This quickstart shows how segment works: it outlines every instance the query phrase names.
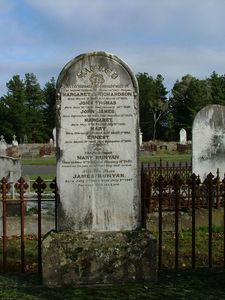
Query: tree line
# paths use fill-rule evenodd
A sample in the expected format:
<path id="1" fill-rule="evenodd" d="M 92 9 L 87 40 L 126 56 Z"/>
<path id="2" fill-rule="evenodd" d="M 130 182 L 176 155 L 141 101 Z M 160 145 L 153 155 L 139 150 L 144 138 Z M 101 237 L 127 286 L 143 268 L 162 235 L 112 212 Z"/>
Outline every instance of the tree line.
<path id="1" fill-rule="evenodd" d="M 159 74 L 154 77 L 146 73 L 138 73 L 136 76 L 138 81 L 139 87 L 140 121 L 140 128 L 143 134 L 143 141 L 158 139 L 163 140 L 178 140 L 180 128 L 186 128 L 189 140 L 190 139 L 193 120 L 198 111 L 205 106 L 211 104 L 218 104 L 225 105 L 225 75 L 220 75 L 213 71 L 210 77 L 203 79 L 198 79 L 191 75 L 185 75 L 181 79 L 176 81 L 170 92 L 165 88 L 163 75 Z M 26 136 L 28 141 L 37 143 L 44 142 L 48 142 L 52 135 L 53 128 L 55 127 L 55 93 L 56 83 L 53 77 L 41 88 L 37 78 L 33 73 L 26 73 L 23 79 L 18 75 L 14 75 L 6 84 L 7 90 L 6 95 L 2 96 L 0 100 L 0 116 L 1 128 L 0 132 L 8 142 L 12 141 L 12 137 L 15 133 L 19 142 Z"/>
<path id="2" fill-rule="evenodd" d="M 191 139 L 192 124 L 197 112 L 207 105 L 216 104 L 225 105 L 225 75 L 220 75 L 214 72 L 210 76 L 204 79 L 199 79 L 189 74 L 184 76 L 179 80 L 177 80 L 169 94 L 164 85 L 164 78 L 159 73 L 155 78 L 145 73 L 138 73 L 137 77 L 139 85 L 140 113 L 140 127 L 143 133 L 144 141 L 157 139 L 171 141 L 175 141 L 179 140 L 179 132 L 181 128 L 186 128 L 188 139 Z"/>

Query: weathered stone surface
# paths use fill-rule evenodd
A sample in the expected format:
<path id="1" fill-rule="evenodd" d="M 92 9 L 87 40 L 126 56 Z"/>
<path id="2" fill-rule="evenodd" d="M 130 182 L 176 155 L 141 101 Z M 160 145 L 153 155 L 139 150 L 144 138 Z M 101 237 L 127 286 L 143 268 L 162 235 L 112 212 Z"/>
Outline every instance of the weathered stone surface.
<path id="1" fill-rule="evenodd" d="M 4 177 L 8 179 L 11 182 L 16 182 L 21 176 L 21 160 L 15 158 L 4 156 L 0 156 L 0 180 Z"/>
<path id="2" fill-rule="evenodd" d="M 80 230 L 103 231 L 135 230 L 140 227 L 141 209 L 140 200 L 138 151 L 139 147 L 138 100 L 138 91 L 137 80 L 127 65 L 117 57 L 103 52 L 94 52 L 78 56 L 67 64 L 60 74 L 57 83 L 59 97 L 57 104 L 57 147 L 58 151 L 57 168 L 57 182 L 60 200 L 58 225 L 60 230 Z"/>
<path id="3" fill-rule="evenodd" d="M 211 171 L 215 176 L 218 168 L 222 177 L 225 172 L 225 110 L 225 106 L 219 105 L 210 105 L 205 107 L 201 110 L 197 114 L 193 123 L 192 136 L 192 160 L 193 172 L 199 176 L 203 181 Z"/>
<path id="4" fill-rule="evenodd" d="M 43 240 L 43 281 L 45 285 L 52 286 L 76 285 L 87 284 L 96 284 L 119 283 L 156 280 L 157 276 L 156 267 L 156 241 L 148 231 L 142 230 L 143 231 L 111 232 L 73 232 L 51 233 Z"/>

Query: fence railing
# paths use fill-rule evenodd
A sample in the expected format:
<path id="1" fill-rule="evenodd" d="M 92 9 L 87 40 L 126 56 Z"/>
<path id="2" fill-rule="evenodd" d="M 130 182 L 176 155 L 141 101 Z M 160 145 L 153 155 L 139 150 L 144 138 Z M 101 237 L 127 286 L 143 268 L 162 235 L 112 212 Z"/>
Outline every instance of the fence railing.
<path id="1" fill-rule="evenodd" d="M 26 262 L 25 253 L 25 243 L 26 237 L 25 230 L 26 216 L 30 209 L 36 205 L 37 207 L 36 214 L 37 212 L 37 234 L 38 272 L 41 276 L 42 272 L 42 258 L 41 245 L 43 233 L 42 230 L 42 208 L 44 203 L 53 203 L 54 215 L 54 225 L 52 229 L 57 229 L 57 211 L 56 188 L 56 182 L 55 178 L 52 182 L 50 182 L 49 186 L 39 177 L 35 180 L 31 186 L 21 177 L 16 183 L 8 182 L 7 178 L 3 178 L 0 182 L 0 202 L 2 205 L 2 271 L 5 272 L 7 271 L 7 259 L 9 251 L 8 246 L 9 237 L 12 239 L 13 233 L 8 234 L 7 230 L 8 226 L 8 213 L 10 207 L 14 206 L 13 213 L 9 214 L 12 215 L 14 214 L 20 217 L 20 232 L 19 236 L 20 240 L 20 268 L 22 273 L 26 272 L 25 271 L 25 260 Z M 10 190 L 15 188 L 15 192 L 13 194 L 13 200 L 12 197 L 12 193 Z M 48 189 L 47 193 L 44 192 Z M 31 193 L 31 187 L 33 190 Z"/>
<path id="2" fill-rule="evenodd" d="M 201 208 L 206 208 L 208 212 L 207 241 L 207 263 L 210 269 L 213 265 L 213 208 L 222 208 L 225 216 L 225 178 L 220 178 L 219 171 L 214 177 L 211 172 L 203 182 L 195 174 L 191 174 L 191 165 L 187 163 L 171 164 L 159 162 L 161 164 L 146 165 L 142 165 L 141 184 L 142 184 L 143 226 L 145 226 L 147 213 L 152 212 L 158 213 L 158 267 L 160 271 L 163 267 L 163 251 L 165 247 L 163 237 L 163 213 L 166 211 L 172 211 L 174 220 L 174 230 L 172 238 L 174 249 L 174 267 L 176 271 L 180 268 L 180 243 L 181 239 L 180 232 L 180 212 L 185 208 L 191 212 L 191 266 L 194 270 L 196 266 L 196 209 Z M 54 211 L 53 215 L 54 221 L 52 228 L 57 230 L 57 211 L 56 182 L 55 178 L 52 182 L 45 182 L 39 177 L 32 183 L 28 183 L 22 177 L 15 183 L 8 182 L 4 177 L 0 182 L 0 204 L 2 204 L 2 269 L 5 273 L 8 269 L 8 265 L 7 260 L 9 252 L 8 246 L 10 237 L 7 228 L 9 216 L 9 207 L 13 205 L 17 206 L 18 212 L 17 216 L 20 220 L 20 232 L 19 236 L 20 246 L 20 268 L 21 272 L 25 272 L 26 260 L 26 241 L 27 237 L 26 226 L 26 216 L 30 209 L 36 204 L 37 208 L 37 227 L 38 271 L 41 276 L 42 270 L 42 260 L 41 245 L 43 234 L 42 226 L 43 216 L 43 211 L 46 210 L 46 203 L 50 203 L 50 209 Z M 225 217 L 224 220 L 222 236 L 223 242 L 222 248 L 223 265 L 225 268 Z M 10 190 L 15 186 L 14 199 Z"/>
<path id="3" fill-rule="evenodd" d="M 223 260 L 223 265 L 225 268 L 225 204 L 225 177 L 220 180 L 219 170 L 215 176 L 210 172 L 202 183 L 198 175 L 193 174 L 187 175 L 189 171 L 189 166 L 185 167 L 184 169 L 179 166 L 173 169 L 174 174 L 169 176 L 167 172 L 168 168 L 149 168 L 149 166 L 142 166 L 142 200 L 144 211 L 144 216 L 151 212 L 154 212 L 158 214 L 158 269 L 162 270 L 162 255 L 164 246 L 163 241 L 163 213 L 166 211 L 172 211 L 174 218 L 174 269 L 177 271 L 179 267 L 180 235 L 179 220 L 180 222 L 180 213 L 184 208 L 191 211 L 191 266 L 194 270 L 196 266 L 196 209 L 201 208 L 207 209 L 208 217 L 207 235 L 208 240 L 206 242 L 208 246 L 208 267 L 211 268 L 213 264 L 213 258 L 212 254 L 213 244 L 213 208 L 218 208 L 223 207 L 223 217 L 224 221 L 222 234 L 223 240 L 223 248 L 222 252 Z"/>

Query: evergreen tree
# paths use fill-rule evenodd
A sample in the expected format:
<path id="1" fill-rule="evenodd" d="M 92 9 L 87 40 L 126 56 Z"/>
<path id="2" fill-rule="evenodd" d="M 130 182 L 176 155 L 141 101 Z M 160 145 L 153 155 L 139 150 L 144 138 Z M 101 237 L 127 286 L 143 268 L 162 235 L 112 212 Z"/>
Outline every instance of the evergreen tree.
<path id="1" fill-rule="evenodd" d="M 55 123 L 56 114 L 55 109 L 55 103 L 56 99 L 55 95 L 56 91 L 56 83 L 54 77 L 52 77 L 51 80 L 46 83 L 43 91 L 44 91 L 45 104 L 44 107 L 44 118 L 46 126 L 46 130 L 49 137 L 53 136 L 52 135 L 53 128 L 56 126 Z"/>
<path id="2" fill-rule="evenodd" d="M 10 81 L 6 84 L 7 88 L 7 94 L 2 97 L 0 106 L 2 123 L 1 126 L 1 130 L 2 130 L 1 134 L 3 134 L 8 142 L 12 141 L 12 136 L 15 134 L 18 138 L 22 138 L 26 132 L 27 126 L 27 118 L 26 120 L 27 112 L 25 100 L 25 95 L 24 84 L 19 75 L 14 75 Z"/>
<path id="3" fill-rule="evenodd" d="M 24 82 L 25 86 L 25 98 L 27 109 L 27 122 L 30 126 L 29 125 L 29 130 L 27 131 L 28 141 L 35 142 L 41 142 L 48 139 L 46 131 L 46 127 L 44 121 L 43 111 L 44 107 L 44 94 L 42 90 L 41 89 L 36 77 L 33 73 L 26 73 Z"/>
<path id="4" fill-rule="evenodd" d="M 206 80 L 200 80 L 190 75 L 186 75 L 180 80 L 182 81 L 177 80 L 172 90 L 172 95 L 169 102 L 170 112 L 173 116 L 172 121 L 173 119 L 173 126 L 174 132 L 173 139 L 178 139 L 178 134 L 181 128 L 185 128 L 188 134 L 188 138 L 192 138 L 191 137 L 192 124 L 195 116 L 200 109 L 207 105 L 211 103 L 211 97 L 208 86 Z"/>
<path id="5" fill-rule="evenodd" d="M 155 78 L 154 78 L 146 73 L 138 73 L 137 78 L 139 85 L 140 119 L 140 125 L 143 135 L 144 140 L 155 139 L 157 134 L 157 124 L 159 128 L 161 126 L 160 121 L 162 122 L 162 116 L 165 112 L 167 108 L 167 100 L 166 96 L 168 92 L 167 93 L 166 89 L 163 84 L 163 78 L 160 74 Z"/>

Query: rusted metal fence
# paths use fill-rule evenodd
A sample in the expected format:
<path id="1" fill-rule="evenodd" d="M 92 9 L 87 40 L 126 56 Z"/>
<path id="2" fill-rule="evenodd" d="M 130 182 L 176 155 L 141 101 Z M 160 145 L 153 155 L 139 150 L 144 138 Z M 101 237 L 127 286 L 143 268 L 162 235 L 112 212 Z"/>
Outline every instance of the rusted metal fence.
<path id="1" fill-rule="evenodd" d="M 162 270 L 162 257 L 164 245 L 163 242 L 163 212 L 173 211 L 174 221 L 174 230 L 173 234 L 174 244 L 174 268 L 176 272 L 179 267 L 180 235 L 179 220 L 181 211 L 185 209 L 191 212 L 191 260 L 191 268 L 196 269 L 196 209 L 201 208 L 205 208 L 208 214 L 207 239 L 204 243 L 208 244 L 208 255 L 207 264 L 210 269 L 213 265 L 213 208 L 218 208 L 223 207 L 223 216 L 224 220 L 222 236 L 223 240 L 223 247 L 221 246 L 223 265 L 225 268 L 225 204 L 225 177 L 220 180 L 219 171 L 214 175 L 211 172 L 202 183 L 199 176 L 190 173 L 190 165 L 185 164 L 184 167 L 180 164 L 169 167 L 168 164 L 163 165 L 152 166 L 152 168 L 148 165 L 142 165 L 142 200 L 145 218 L 148 213 L 153 213 L 158 214 L 158 269 Z"/>
<path id="2" fill-rule="evenodd" d="M 20 218 L 20 269 L 23 274 L 25 271 L 26 259 L 26 255 L 25 242 L 28 236 L 25 231 L 26 213 L 28 209 L 28 204 L 32 206 L 37 203 L 37 214 L 38 218 L 37 225 L 37 238 L 38 272 L 41 276 L 42 272 L 42 258 L 41 245 L 43 233 L 42 232 L 42 207 L 44 203 L 52 203 L 54 208 L 54 220 L 55 225 L 52 229 L 57 229 L 57 211 L 56 188 L 56 180 L 51 181 L 48 187 L 41 177 L 38 177 L 31 186 L 25 181 L 22 176 L 16 183 L 11 183 L 4 177 L 0 182 L 0 195 L 1 197 L 0 202 L 2 205 L 2 271 L 3 273 L 9 270 L 7 262 L 7 259 L 9 251 L 10 250 L 8 246 L 9 239 L 17 238 L 11 234 L 9 235 L 7 231 L 9 207 L 13 205 L 20 209 L 19 210 L 18 214 Z M 17 193 L 13 192 L 14 199 L 12 199 L 12 194 L 10 190 L 15 188 L 16 192 Z M 48 189 L 48 193 L 45 192 L 46 188 Z M 31 193 L 31 188 L 33 190 Z"/>

